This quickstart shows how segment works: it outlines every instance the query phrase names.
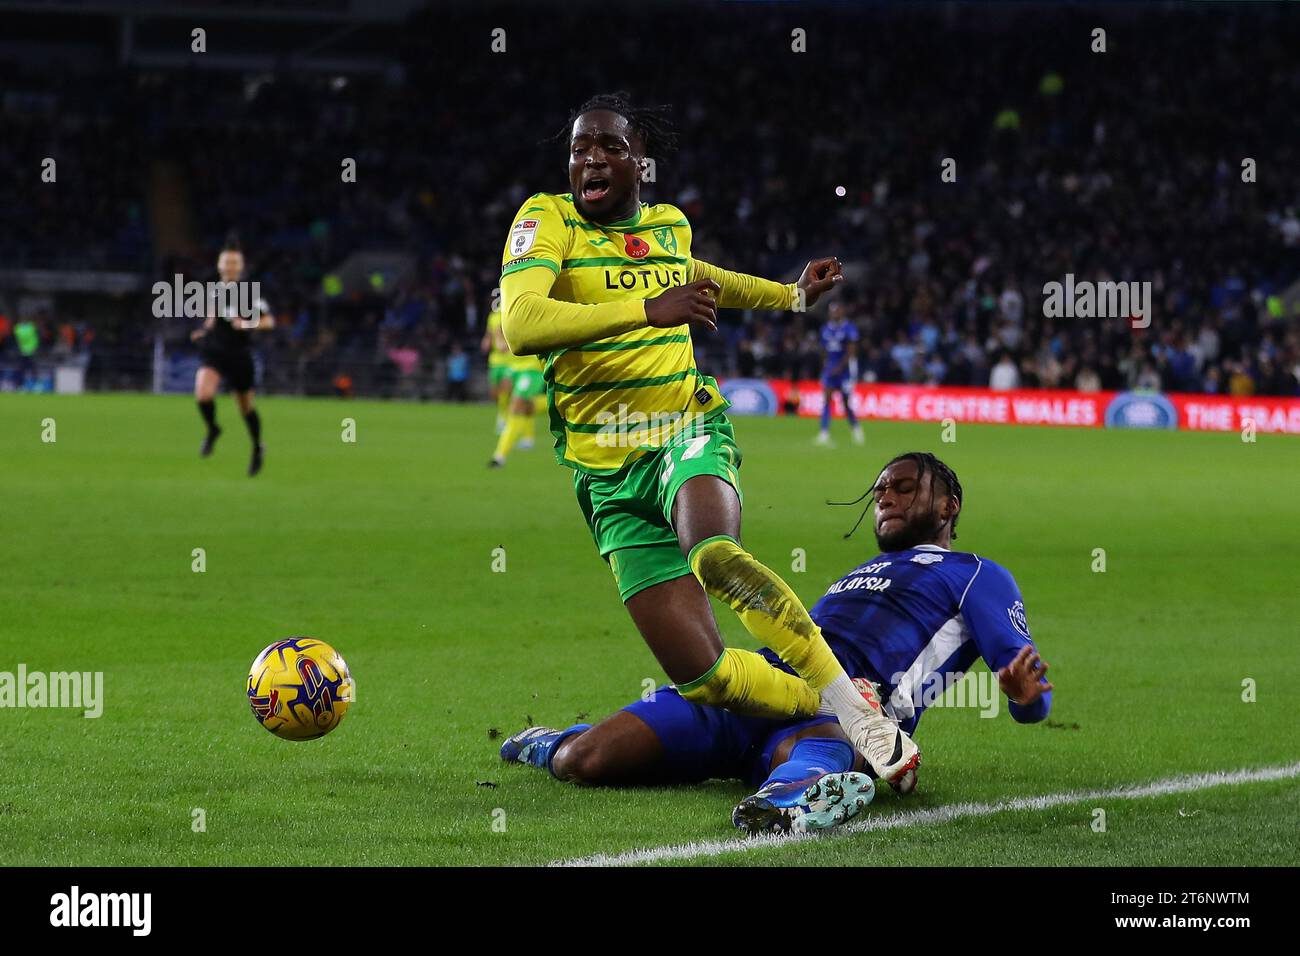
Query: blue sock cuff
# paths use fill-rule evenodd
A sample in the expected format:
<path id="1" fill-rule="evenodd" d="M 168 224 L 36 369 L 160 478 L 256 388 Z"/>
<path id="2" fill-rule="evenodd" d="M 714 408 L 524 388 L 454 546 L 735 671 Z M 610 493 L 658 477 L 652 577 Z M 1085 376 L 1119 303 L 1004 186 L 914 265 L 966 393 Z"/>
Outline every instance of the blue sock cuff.
<path id="1" fill-rule="evenodd" d="M 788 762 L 798 761 L 807 765 L 822 767 L 828 772 L 839 772 L 851 770 L 855 760 L 855 752 L 852 746 L 846 741 L 830 738 L 805 738 L 798 741 L 792 749 Z"/>
<path id="2" fill-rule="evenodd" d="M 554 776 L 552 765 L 553 758 L 560 745 L 568 738 L 591 728 L 591 724 L 576 724 L 559 733 L 553 741 L 547 746 L 545 764 L 547 772 Z"/>
<path id="3" fill-rule="evenodd" d="M 852 769 L 855 759 L 855 752 L 850 744 L 841 740 L 829 738 L 805 738 L 796 742 L 790 754 L 784 762 L 773 769 L 764 782 L 763 787 L 776 783 L 789 784 L 827 773 L 847 771 Z"/>

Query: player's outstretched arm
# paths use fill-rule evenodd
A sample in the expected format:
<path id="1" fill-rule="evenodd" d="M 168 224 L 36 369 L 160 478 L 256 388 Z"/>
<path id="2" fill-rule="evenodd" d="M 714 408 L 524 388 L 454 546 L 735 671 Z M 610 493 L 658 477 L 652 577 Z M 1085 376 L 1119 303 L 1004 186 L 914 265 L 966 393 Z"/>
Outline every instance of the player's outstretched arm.
<path id="1" fill-rule="evenodd" d="M 628 300 L 589 305 L 560 302 L 548 296 L 556 275 L 546 268 L 532 268 L 511 273 L 502 278 L 502 331 L 510 351 L 517 355 L 536 355 L 562 348 L 578 346 L 646 326 L 645 306 L 642 300 Z"/>
<path id="2" fill-rule="evenodd" d="M 963 618 L 980 653 L 991 670 L 998 675 L 1000 688 L 1009 700 L 1009 713 L 1018 723 L 1034 723 L 1045 719 L 1050 712 L 1053 688 L 1044 676 L 1048 666 L 1041 661 L 1029 631 L 1022 598 L 1014 580 L 1008 570 L 984 559 L 967 586 L 960 606 Z"/>
<path id="3" fill-rule="evenodd" d="M 699 259 L 691 259 L 690 278 L 694 280 L 711 279 L 719 285 L 718 306 L 725 308 L 754 308 L 780 310 L 791 310 L 810 307 L 826 292 L 843 282 L 844 278 L 839 260 L 833 256 L 810 261 L 796 283 L 785 284 L 728 270 Z"/>
<path id="4" fill-rule="evenodd" d="M 517 355 L 538 354 L 582 345 L 644 327 L 669 328 L 690 323 L 716 330 L 716 283 L 706 280 L 671 289 L 651 300 L 632 300 L 595 304 L 577 304 L 558 301 L 548 295 L 555 276 L 547 268 L 534 268 L 511 273 L 502 279 L 503 306 L 502 329 L 511 351 Z"/>

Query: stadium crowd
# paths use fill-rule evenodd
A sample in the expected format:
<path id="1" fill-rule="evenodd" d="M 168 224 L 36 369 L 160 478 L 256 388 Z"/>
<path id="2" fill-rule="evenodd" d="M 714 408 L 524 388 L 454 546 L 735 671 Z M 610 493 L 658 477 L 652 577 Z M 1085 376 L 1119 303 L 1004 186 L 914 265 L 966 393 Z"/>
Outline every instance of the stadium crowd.
<path id="1" fill-rule="evenodd" d="M 953 31 L 904 8 L 836 8 L 833 31 L 809 24 L 808 52 L 792 53 L 788 15 L 727 30 L 725 8 L 702 8 L 694 29 L 674 38 L 674 57 L 690 71 L 642 60 L 642 46 L 611 13 L 600 63 L 575 55 L 560 69 L 541 66 L 530 53 L 492 55 L 486 43 L 497 13 L 464 18 L 440 34 L 429 21 L 410 25 L 397 70 L 384 77 L 256 78 L 221 72 L 84 74 L 48 89 L 41 77 L 10 76 L 0 154 L 11 167 L 62 155 L 58 185 L 42 191 L 11 176 L 0 182 L 4 256 L 33 266 L 64 264 L 73 250 L 90 266 L 210 278 L 219 242 L 234 227 L 281 323 L 262 339 L 263 368 L 272 388 L 429 395 L 434 378 L 462 388 L 492 298 L 506 227 L 522 200 L 537 190 L 565 192 L 563 128 L 568 110 L 594 91 L 622 85 L 643 101 L 674 103 L 680 148 L 660 156 L 642 198 L 680 205 L 695 227 L 694 254 L 732 269 L 791 280 L 811 255 L 838 254 L 850 276 L 836 307 L 860 326 L 860 379 L 1018 388 L 1126 389 L 1300 395 L 1300 324 L 1283 295 L 1300 277 L 1300 144 L 1289 132 L 1300 87 L 1297 19 L 1266 10 L 1241 18 L 1221 9 L 1113 12 L 1106 53 L 1092 51 L 1092 18 L 1073 7 L 1012 13 L 987 26 L 974 8 L 955 6 L 944 13 Z M 819 312 L 806 315 L 728 314 L 718 335 L 696 338 L 702 367 L 716 375 L 814 377 L 820 373 Z M 1043 316 L 1043 285 L 1065 279 L 1151 282 L 1151 327 L 1135 329 L 1126 319 L 1051 319 Z M 102 364 L 150 352 L 154 322 L 104 321 L 88 313 L 37 317 L 39 348 L 70 340 Z M 151 176 L 163 160 L 183 173 L 199 246 L 192 257 L 151 257 L 147 226 Z M 411 253 L 415 269 L 398 287 L 332 296 L 323 283 L 350 252 L 380 249 Z M 549 12 L 514 30 L 516 49 L 570 35 L 583 13 Z M 20 351 L 10 322 L 0 325 L 0 358 Z M 341 158 L 356 158 L 357 182 L 341 182 Z M 185 349 L 186 329 L 168 329 L 170 348 Z M 1257 164 L 1252 181 L 1242 181 L 1245 158 Z M 638 64 L 611 77 L 607 64 Z"/>

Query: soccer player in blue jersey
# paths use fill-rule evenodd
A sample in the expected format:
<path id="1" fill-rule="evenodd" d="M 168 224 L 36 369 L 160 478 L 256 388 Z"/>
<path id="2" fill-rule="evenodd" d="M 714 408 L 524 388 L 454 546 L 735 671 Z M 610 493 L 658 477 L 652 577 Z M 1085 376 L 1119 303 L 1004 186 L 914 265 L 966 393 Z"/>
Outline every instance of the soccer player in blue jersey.
<path id="1" fill-rule="evenodd" d="M 838 392 L 842 397 L 854 444 L 863 444 L 863 431 L 854 414 L 851 403 L 853 379 L 853 368 L 859 335 L 856 324 L 846 316 L 844 303 L 831 303 L 828 321 L 820 329 L 820 338 L 825 354 L 821 383 L 823 387 L 823 405 L 817 444 L 831 446 L 830 427 L 833 395 Z"/>
<path id="2" fill-rule="evenodd" d="M 1050 711 L 1052 686 L 1030 635 L 1019 590 L 1009 571 L 980 555 L 950 550 L 963 502 L 960 482 L 950 468 L 930 453 L 912 452 L 889 461 L 871 489 L 874 530 L 881 553 L 834 582 L 810 612 L 863 696 L 880 695 L 886 713 L 912 734 L 936 687 L 943 688 L 982 658 L 996 675 L 1013 719 L 1026 724 L 1043 720 Z M 593 726 L 582 724 L 566 729 L 530 728 L 508 739 L 501 749 L 502 758 L 545 768 L 560 780 L 599 785 L 658 784 L 738 777 L 758 787 L 733 810 L 734 825 L 750 832 L 824 829 L 853 819 L 875 794 L 871 774 L 831 715 L 788 721 L 746 716 L 684 700 L 672 687 L 664 687 Z M 785 666 L 770 651 L 762 652 L 775 667 Z"/>

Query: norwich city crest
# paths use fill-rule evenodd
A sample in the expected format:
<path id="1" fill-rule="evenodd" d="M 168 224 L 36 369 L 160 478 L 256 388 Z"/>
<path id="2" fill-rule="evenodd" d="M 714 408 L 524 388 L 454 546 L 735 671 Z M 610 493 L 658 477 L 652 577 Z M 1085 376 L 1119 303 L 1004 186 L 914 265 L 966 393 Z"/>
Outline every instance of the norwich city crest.
<path id="1" fill-rule="evenodd" d="M 677 251 L 677 242 L 672 227 L 661 227 L 653 230 L 652 234 L 662 247 L 671 255 L 675 255 Z"/>

